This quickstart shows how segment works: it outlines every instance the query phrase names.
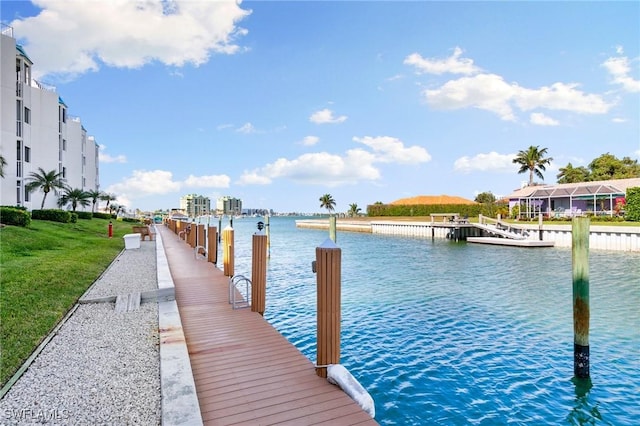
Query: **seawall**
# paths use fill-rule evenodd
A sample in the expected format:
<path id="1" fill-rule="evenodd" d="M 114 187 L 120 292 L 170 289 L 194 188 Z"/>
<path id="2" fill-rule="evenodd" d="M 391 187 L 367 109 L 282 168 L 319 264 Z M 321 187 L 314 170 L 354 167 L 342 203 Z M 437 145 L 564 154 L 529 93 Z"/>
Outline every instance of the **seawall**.
<path id="1" fill-rule="evenodd" d="M 434 226 L 428 221 L 344 221 L 338 220 L 336 225 L 337 231 L 365 232 L 378 234 L 428 238 L 451 238 L 451 228 Z M 590 226 L 590 249 L 630 252 L 640 252 L 640 227 L 616 226 Z M 542 241 L 553 241 L 556 247 L 565 247 L 570 248 L 572 243 L 571 230 L 571 225 L 554 225 L 545 224 L 541 226 L 521 224 L 518 226 L 529 231 L 528 240 L 539 240 L 542 233 Z M 328 219 L 316 219 L 314 220 L 296 220 L 296 226 L 300 228 L 319 229 L 328 229 Z M 463 235 L 463 238 L 467 236 L 480 236 L 475 234 L 476 228 L 466 228 L 469 235 Z"/>

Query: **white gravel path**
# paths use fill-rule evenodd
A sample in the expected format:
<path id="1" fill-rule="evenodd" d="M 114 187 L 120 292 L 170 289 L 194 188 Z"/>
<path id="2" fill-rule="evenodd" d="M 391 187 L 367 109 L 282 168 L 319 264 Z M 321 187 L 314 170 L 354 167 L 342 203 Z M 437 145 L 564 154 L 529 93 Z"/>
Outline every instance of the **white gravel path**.
<path id="1" fill-rule="evenodd" d="M 54 425 L 159 425 L 161 421 L 161 397 L 157 303 L 143 303 L 138 310 L 115 314 L 114 303 L 80 305 L 22 376 L 0 402 L 0 425 L 15 425 L 49 424 Z M 157 288 L 155 241 L 142 241 L 140 249 L 124 250 L 84 296 L 90 298 L 123 294 Z"/>

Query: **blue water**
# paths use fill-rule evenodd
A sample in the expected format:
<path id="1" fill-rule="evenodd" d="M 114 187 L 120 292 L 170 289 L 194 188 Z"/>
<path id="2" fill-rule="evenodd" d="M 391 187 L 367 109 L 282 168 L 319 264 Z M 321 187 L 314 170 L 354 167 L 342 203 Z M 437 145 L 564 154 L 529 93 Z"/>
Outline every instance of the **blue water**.
<path id="1" fill-rule="evenodd" d="M 640 253 L 590 251 L 590 339 L 591 387 L 573 384 L 572 266 L 570 249 L 485 246 L 448 241 L 339 232 L 336 241 L 342 252 L 342 314 L 341 361 L 369 392 L 376 404 L 376 420 L 383 425 L 495 425 L 508 424 L 627 425 L 640 423 Z M 316 248 L 328 238 L 328 231 L 295 228 L 295 219 L 273 217 L 270 228 L 270 257 L 267 274 L 267 305 L 265 318 L 315 363 L 316 356 L 316 277 L 311 268 Z M 257 218 L 234 219 L 236 274 L 251 276 L 251 236 L 256 230 Z"/>

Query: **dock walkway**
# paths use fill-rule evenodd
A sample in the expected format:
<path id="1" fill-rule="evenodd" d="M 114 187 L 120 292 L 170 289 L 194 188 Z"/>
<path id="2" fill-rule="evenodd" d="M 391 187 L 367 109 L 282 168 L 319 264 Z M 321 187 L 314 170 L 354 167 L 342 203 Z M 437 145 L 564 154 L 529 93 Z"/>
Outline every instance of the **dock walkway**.
<path id="1" fill-rule="evenodd" d="M 194 378 L 200 408 L 204 424 L 215 425 L 245 424 L 252 425 L 286 424 L 295 425 L 327 424 L 336 425 L 375 425 L 379 424 L 342 390 L 316 375 L 314 365 L 259 314 L 246 309 L 233 309 L 228 301 L 228 277 L 211 263 L 195 258 L 193 249 L 165 226 L 158 226 L 163 242 L 167 259 L 175 287 L 176 297 Z"/>

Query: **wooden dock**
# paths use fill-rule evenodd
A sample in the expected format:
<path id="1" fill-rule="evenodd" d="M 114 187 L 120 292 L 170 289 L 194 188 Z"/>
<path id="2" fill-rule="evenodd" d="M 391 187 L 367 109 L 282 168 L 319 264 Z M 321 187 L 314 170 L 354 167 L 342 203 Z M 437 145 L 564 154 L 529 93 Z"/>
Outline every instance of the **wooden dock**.
<path id="1" fill-rule="evenodd" d="M 211 263 L 195 258 L 193 249 L 165 226 L 157 226 L 162 237 L 166 255 L 175 286 L 176 297 L 190 359 L 203 422 L 210 425 L 229 425 L 234 424 L 257 425 L 283 424 L 298 425 L 324 424 L 331 425 L 378 425 L 369 415 L 341 389 L 315 374 L 315 366 L 260 315 L 247 309 L 233 309 L 228 301 L 228 277 Z"/>
<path id="2" fill-rule="evenodd" d="M 509 246 L 524 247 L 552 247 L 556 244 L 552 241 L 542 241 L 536 240 L 518 239 L 514 239 L 494 237 L 467 237 L 467 242 L 471 243 L 475 243 L 497 245 Z"/>

